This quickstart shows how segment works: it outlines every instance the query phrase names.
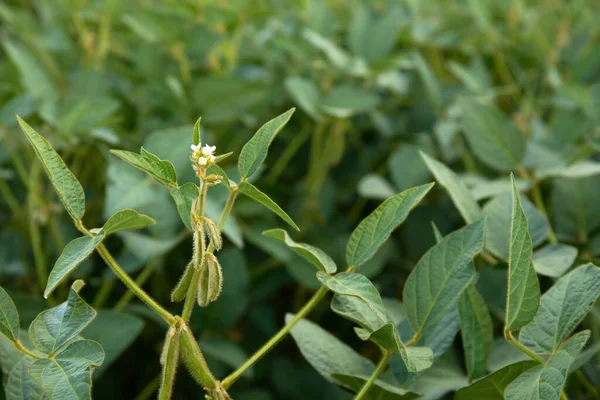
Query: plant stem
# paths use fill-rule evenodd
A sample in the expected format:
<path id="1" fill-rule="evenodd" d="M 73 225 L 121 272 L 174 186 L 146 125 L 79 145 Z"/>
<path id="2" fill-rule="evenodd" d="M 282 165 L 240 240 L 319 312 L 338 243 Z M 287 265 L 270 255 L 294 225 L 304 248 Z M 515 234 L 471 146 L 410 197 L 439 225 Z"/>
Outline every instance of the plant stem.
<path id="1" fill-rule="evenodd" d="M 192 312 L 196 296 L 197 288 L 200 277 L 200 272 L 204 262 L 204 254 L 206 250 L 205 245 L 205 241 L 202 218 L 204 218 L 205 204 L 208 186 L 205 182 L 202 182 L 202 186 L 199 198 L 196 207 L 198 209 L 193 211 L 192 219 L 197 221 L 191 223 L 195 224 L 193 236 L 194 245 L 192 263 L 193 273 L 191 282 L 187 292 L 182 313 L 182 318 L 185 323 L 188 323 L 191 317 Z"/>
<path id="2" fill-rule="evenodd" d="M 243 373 L 253 365 L 276 345 L 292 328 L 296 323 L 312 311 L 314 308 L 325 295 L 328 290 L 326 286 L 322 286 L 304 306 L 294 317 L 290 322 L 289 322 L 276 334 L 245 362 L 245 363 L 221 382 L 224 389 L 228 389 Z"/>
<path id="3" fill-rule="evenodd" d="M 355 400 L 359 400 L 364 398 L 371 387 L 377 379 L 383 372 L 389 361 L 392 356 L 391 352 L 383 350 L 383 355 L 375 370 L 361 389 L 360 392 L 356 395 Z"/>
<path id="4" fill-rule="evenodd" d="M 506 339 L 520 350 L 536 361 L 542 364 L 546 363 L 542 359 L 536 354 L 516 340 L 516 339 L 512 334 L 510 331 L 504 331 L 504 334 Z"/>
<path id="5" fill-rule="evenodd" d="M 29 230 L 32 248 L 34 256 L 38 287 L 43 290 L 44 288 L 44 284 L 48 278 L 48 274 L 43 247 L 41 240 L 40 228 L 36 220 L 38 213 L 36 199 L 40 197 L 38 191 L 38 181 L 40 169 L 40 163 L 34 163 L 31 169 L 29 179 L 29 186 L 30 190 L 28 198 L 27 207 L 29 226 Z"/>
<path id="6" fill-rule="evenodd" d="M 563 400 L 568 400 L 568 398 L 564 392 L 565 391 L 561 391 L 560 395 L 560 399 Z"/>
<path id="7" fill-rule="evenodd" d="M 104 279 L 102 284 L 95 297 L 93 300 L 92 305 L 95 308 L 102 308 L 109 296 L 111 291 L 114 286 L 115 280 L 113 279 Z"/>
<path id="8" fill-rule="evenodd" d="M 13 216 L 17 217 L 22 215 L 21 214 L 18 200 L 4 179 L 0 179 L 0 193 L 12 212 Z"/>
<path id="9" fill-rule="evenodd" d="M 190 320 L 196 297 L 196 293 L 198 284 L 200 277 L 200 272 L 203 266 L 204 260 L 205 245 L 204 232 L 201 226 L 197 226 L 194 231 L 194 252 L 192 269 L 193 273 L 192 277 L 185 299 L 182 313 L 182 317 L 186 324 Z"/>
<path id="10" fill-rule="evenodd" d="M 135 283 L 141 288 L 154 271 L 155 267 L 157 263 L 157 258 L 149 262 L 136 278 Z M 133 292 L 127 291 L 121 298 L 114 307 L 114 311 L 120 311 L 127 306 L 133 297 Z"/>
<path id="11" fill-rule="evenodd" d="M 37 359 L 41 359 L 43 357 L 41 357 L 30 350 L 24 346 L 21 342 L 17 340 L 18 341 L 13 342 L 15 348 L 21 352 L 33 358 Z"/>
<path id="12" fill-rule="evenodd" d="M 538 182 L 535 181 L 532 188 L 532 194 L 534 203 L 540 212 L 545 217 L 548 222 L 548 238 L 551 243 L 557 243 L 557 238 L 548 218 L 548 214 L 545 207 L 539 186 Z"/>
<path id="13" fill-rule="evenodd" d="M 577 369 L 576 374 L 579 379 L 594 399 L 600 399 L 600 396 L 598 392 L 595 388 L 589 381 L 582 371 Z"/>
<path id="14" fill-rule="evenodd" d="M 154 299 L 138 286 L 134 280 L 121 268 L 104 245 L 102 243 L 98 245 L 97 250 L 106 263 L 131 291 L 157 313 L 171 326 L 175 321 L 175 317 L 154 300 Z"/>
<path id="15" fill-rule="evenodd" d="M 421 336 L 421 332 L 417 332 L 411 339 L 404 343 L 405 347 L 408 347 L 416 343 L 420 340 Z"/>
<path id="16" fill-rule="evenodd" d="M 148 399 L 159 389 L 162 375 L 158 375 L 148 383 L 142 390 L 134 400 L 146 400 Z"/>
<path id="17" fill-rule="evenodd" d="M 529 180 L 533 180 L 533 184 L 531 189 L 531 193 L 533 198 L 534 203 L 536 207 L 545 218 L 548 222 L 548 240 L 552 243 L 557 243 L 557 238 L 553 229 L 550 223 L 547 211 L 544 204 L 541 192 L 539 185 L 539 181 L 534 177 L 530 176 L 528 172 L 524 168 L 519 166 L 517 169 L 517 173 L 524 179 Z"/>

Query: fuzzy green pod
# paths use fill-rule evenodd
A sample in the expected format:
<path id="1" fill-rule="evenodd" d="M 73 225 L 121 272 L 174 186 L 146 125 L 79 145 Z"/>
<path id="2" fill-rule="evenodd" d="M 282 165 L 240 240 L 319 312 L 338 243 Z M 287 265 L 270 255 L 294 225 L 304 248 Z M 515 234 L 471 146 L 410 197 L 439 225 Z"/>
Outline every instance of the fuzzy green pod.
<path id="1" fill-rule="evenodd" d="M 193 277 L 194 270 L 192 261 L 190 261 L 186 267 L 184 272 L 179 281 L 173 290 L 171 294 L 171 302 L 179 302 L 183 300 L 186 295 Z"/>
<path id="2" fill-rule="evenodd" d="M 210 372 L 208 366 L 196 340 L 185 324 L 182 324 L 179 329 L 179 338 L 181 346 L 181 351 L 180 353 L 185 365 L 193 378 L 207 389 L 216 389 L 216 384 L 215 379 Z"/>
<path id="3" fill-rule="evenodd" d="M 206 253 L 203 265 L 200 273 L 200 277 L 198 285 L 197 296 L 198 304 L 202 307 L 206 307 L 209 303 L 217 300 L 221 293 L 222 287 L 222 269 L 216 257 L 210 253 Z"/>
<path id="4" fill-rule="evenodd" d="M 171 398 L 177 368 L 179 361 L 180 346 L 178 333 L 176 328 L 171 328 L 168 332 L 164 344 L 160 359 L 160 362 L 163 368 L 162 372 L 161 381 L 158 398 L 160 400 L 167 400 Z"/>
<path id="5" fill-rule="evenodd" d="M 217 250 L 221 250 L 223 242 L 221 232 L 219 228 L 212 220 L 207 218 L 205 221 L 208 236 L 211 244 Z"/>

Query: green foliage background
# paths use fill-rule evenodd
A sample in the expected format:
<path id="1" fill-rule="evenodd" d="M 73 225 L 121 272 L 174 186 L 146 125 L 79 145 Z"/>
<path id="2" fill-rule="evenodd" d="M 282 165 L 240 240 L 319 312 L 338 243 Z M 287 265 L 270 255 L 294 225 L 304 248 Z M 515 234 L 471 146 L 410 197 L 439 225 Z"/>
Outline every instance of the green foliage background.
<path id="1" fill-rule="evenodd" d="M 65 244 L 78 235 L 17 126 L 15 114 L 25 119 L 51 142 L 83 185 L 88 202 L 85 224 L 98 227 L 113 213 L 129 206 L 155 218 L 158 224 L 143 232 L 121 233 L 106 242 L 128 272 L 144 280 L 144 287 L 163 304 L 169 304 L 169 294 L 190 258 L 191 240 L 166 190 L 107 152 L 111 147 L 137 151 L 140 146 L 174 163 L 181 183 L 194 179 L 188 158 L 193 122 L 202 115 L 203 137 L 221 152 L 236 151 L 225 171 L 237 182 L 234 158 L 260 125 L 293 106 L 299 108 L 274 143 L 258 180 L 262 189 L 287 211 L 302 229 L 294 238 L 321 247 L 342 266 L 346 241 L 356 224 L 382 200 L 402 190 L 435 180 L 419 154 L 420 150 L 457 171 L 488 217 L 487 248 L 498 264 L 477 260 L 482 271 L 477 285 L 494 317 L 499 336 L 505 307 L 507 242 L 506 214 L 510 212 L 508 171 L 515 171 L 531 202 L 523 201 L 535 247 L 548 239 L 547 219 L 559 240 L 578 249 L 576 264 L 595 262 L 600 254 L 600 165 L 597 161 L 600 142 L 600 3 L 593 1 L 460 0 L 354 1 L 157 1 L 11 0 L 0 3 L 0 283 L 15 298 L 25 327 L 42 310 L 65 299 L 69 285 L 62 285 L 47 303 L 41 298 L 47 275 Z M 216 303 L 194 313 L 192 324 L 215 375 L 226 376 L 283 324 L 285 313 L 297 311 L 319 284 L 311 267 L 283 245 L 259 233 L 284 224 L 252 202 L 240 199 L 234 210 L 235 220 L 226 227 L 227 248 L 220 257 L 224 270 L 224 293 Z M 72 276 L 87 280 L 82 296 L 100 309 L 98 319 L 86 330 L 86 338 L 98 340 L 108 353 L 103 366 L 95 372 L 95 398 L 152 398 L 160 369 L 158 358 L 165 327 L 117 282 L 96 254 Z M 435 240 L 430 224 L 432 220 L 444 235 L 463 225 L 462 216 L 474 209 L 458 210 L 439 184 L 378 253 L 361 271 L 375 282 L 385 299 L 400 299 L 408 273 Z M 286 339 L 231 390 L 232 397 L 243 399 L 345 399 L 350 395 L 319 376 L 301 356 L 294 341 Z M 332 313 L 324 301 L 310 317 L 366 357 L 376 360 L 378 348 L 355 337 L 351 323 Z M 466 384 L 459 336 L 444 357 L 449 391 Z M 175 398 L 201 398 L 202 394 L 186 374 L 178 374 Z M 596 305 L 583 323 L 597 344 L 600 333 L 600 308 Z M 208 213 L 217 216 L 228 193 L 215 188 L 208 199 Z M 600 361 L 592 356 L 581 370 L 598 388 Z M 575 398 L 591 398 L 579 379 L 571 379 L 567 391 Z M 493 345 L 488 369 L 496 369 L 506 351 Z M 541 277 L 542 293 L 553 283 L 550 277 Z"/>

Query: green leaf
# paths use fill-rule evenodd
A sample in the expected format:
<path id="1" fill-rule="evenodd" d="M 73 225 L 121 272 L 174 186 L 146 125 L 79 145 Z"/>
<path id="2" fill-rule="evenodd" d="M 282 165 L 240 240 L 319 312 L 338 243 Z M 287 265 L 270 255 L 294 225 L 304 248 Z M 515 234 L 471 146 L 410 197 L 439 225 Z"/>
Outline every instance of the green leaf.
<path id="1" fill-rule="evenodd" d="M 530 324 L 520 330 L 519 341 L 536 353 L 544 355 L 553 353 L 558 347 L 562 341 L 566 339 L 582 320 L 600 295 L 600 268 L 592 264 L 586 264 L 575 269 L 558 280 L 541 298 L 539 310 Z"/>
<path id="2" fill-rule="evenodd" d="M 523 373 L 511 382 L 506 389 L 504 393 L 506 400 L 519 400 L 523 399 L 532 400 L 559 400 L 561 392 L 568 374 L 569 368 L 589 338 L 591 332 L 587 331 L 583 331 L 570 338 L 560 346 L 559 351 L 549 358 L 545 365 L 541 365 L 528 370 Z"/>
<path id="3" fill-rule="evenodd" d="M 571 267 L 577 257 L 578 251 L 575 247 L 559 243 L 552 243 L 534 252 L 532 258 L 533 263 L 535 270 L 538 274 L 554 278 L 559 278 Z"/>
<path id="4" fill-rule="evenodd" d="M 553 222 L 559 237 L 573 238 L 578 240 L 586 234 L 600 226 L 600 210 L 597 200 L 600 196 L 600 175 L 590 176 L 590 177 L 571 179 L 553 179 L 551 204 L 561 205 L 553 208 Z"/>
<path id="5" fill-rule="evenodd" d="M 282 229 L 273 229 L 263 232 L 263 235 L 275 239 L 284 243 L 294 251 L 322 271 L 329 274 L 335 273 L 337 269 L 335 262 L 322 250 L 313 246 L 303 243 L 299 243 L 292 240 L 286 231 Z"/>
<path id="6" fill-rule="evenodd" d="M 376 315 L 379 319 L 385 322 L 387 321 L 386 311 L 384 307 L 379 293 L 371 281 L 362 274 L 356 273 L 343 272 L 332 277 L 320 271 L 317 274 L 318 279 L 332 291 L 337 294 L 357 297 L 364 301 L 368 306 Z"/>
<path id="7" fill-rule="evenodd" d="M 336 382 L 332 374 L 346 374 L 365 376 L 370 376 L 375 368 L 371 362 L 357 353 L 350 347 L 314 323 L 304 319 L 302 319 L 295 324 L 291 330 L 291 334 L 305 359 L 326 379 L 331 382 Z M 286 314 L 286 323 L 289 323 L 294 316 L 290 314 Z"/>
<path id="8" fill-rule="evenodd" d="M 508 289 L 505 324 L 505 331 L 518 329 L 528 324 L 534 317 L 538 309 L 540 301 L 540 286 L 532 262 L 532 241 L 529 233 L 527 220 L 514 179 L 511 174 L 513 181 L 513 206 L 511 222 L 508 268 Z"/>
<path id="9" fill-rule="evenodd" d="M 482 219 L 446 236 L 442 241 L 431 248 L 419 261 L 409 276 L 405 284 L 403 292 L 404 303 L 411 328 L 418 332 L 426 331 L 436 325 L 454 306 L 463 292 L 473 280 L 476 275 L 472 262 L 474 256 L 482 250 L 483 242 L 484 220 Z"/>
<path id="10" fill-rule="evenodd" d="M 396 191 L 388 181 L 384 178 L 378 175 L 374 174 L 368 174 L 361 178 L 358 184 L 358 193 L 363 197 L 367 198 L 380 200 L 384 200 L 394 195 Z"/>
<path id="11" fill-rule="evenodd" d="M 40 135 L 20 117 L 17 117 L 19 125 L 32 145 L 60 199 L 68 213 L 76 220 L 80 220 L 83 216 L 85 211 L 85 195 L 82 186 L 47 140 Z"/>
<path id="12" fill-rule="evenodd" d="M 40 104 L 39 109 L 40 115 L 46 120 L 53 121 L 56 116 L 56 106 L 58 98 L 56 89 L 41 62 L 21 43 L 5 37 L 2 41 L 6 54 L 16 66 L 19 72 L 21 84 L 28 94 L 32 96 L 36 104 Z M 10 115 L 13 119 L 15 114 Z"/>
<path id="13" fill-rule="evenodd" d="M 193 129 L 192 144 L 197 145 L 201 144 L 201 131 L 200 127 L 201 121 L 201 117 L 199 117 L 196 122 Z"/>
<path id="14" fill-rule="evenodd" d="M 414 52 L 413 59 L 414 67 L 419 75 L 425 88 L 427 95 L 435 110 L 442 110 L 443 102 L 441 86 L 436 76 L 424 58 L 419 52 Z"/>
<path id="15" fill-rule="evenodd" d="M 321 121 L 322 119 L 319 112 L 319 107 L 321 99 L 321 94 L 315 82 L 312 80 L 300 77 L 291 76 L 286 78 L 285 83 L 285 88 L 292 98 L 294 102 L 298 104 L 300 108 L 316 121 Z"/>
<path id="16" fill-rule="evenodd" d="M 444 398 L 445 394 L 451 391 L 455 391 L 467 385 L 468 381 L 461 368 L 451 361 L 450 357 L 439 360 L 429 369 L 422 374 L 412 383 L 406 388 L 417 393 L 424 393 L 423 400 L 435 400 Z M 481 399 L 472 399 L 479 400 Z"/>
<path id="17" fill-rule="evenodd" d="M 536 178 L 543 179 L 548 177 L 571 178 L 581 178 L 588 177 L 600 174 L 600 163 L 589 160 L 582 160 L 569 165 L 564 164 L 556 165 L 550 165 L 546 168 L 541 168 L 536 171 Z"/>
<path id="18" fill-rule="evenodd" d="M 170 189 L 170 194 L 175 202 L 180 216 L 185 225 L 190 231 L 193 230 L 191 222 L 192 206 L 194 201 L 199 195 L 198 187 L 193 182 L 190 182 L 178 187 Z"/>
<path id="19" fill-rule="evenodd" d="M 44 395 L 42 389 L 38 383 L 34 381 L 28 370 L 35 360 L 34 358 L 25 355 L 13 368 L 8 376 L 4 390 L 8 400 L 40 400 L 44 398 Z"/>
<path id="20" fill-rule="evenodd" d="M 377 250 L 387 239 L 390 235 L 406 218 L 411 210 L 420 202 L 433 186 L 433 182 L 429 184 L 406 190 L 386 200 L 374 211 L 370 215 L 363 219 L 353 232 L 348 242 L 346 249 L 346 260 L 350 268 L 357 269 L 374 255 Z"/>
<path id="21" fill-rule="evenodd" d="M 484 208 L 484 213 L 486 217 L 486 249 L 499 258 L 507 261 L 509 256 L 512 201 L 512 196 L 510 192 L 504 192 L 499 195 L 487 203 Z M 539 245 L 547 238 L 548 230 L 548 221 L 525 196 L 521 200 L 523 209 L 528 221 L 528 230 L 531 236 L 533 246 Z"/>
<path id="22" fill-rule="evenodd" d="M 41 385 L 46 395 L 51 399 L 72 400 L 91 400 L 91 393 L 92 385 L 91 381 L 93 368 L 100 366 L 104 359 L 104 351 L 99 344 L 91 340 L 78 340 L 70 344 L 52 359 L 41 359 L 34 362 L 31 367 L 30 373 Z"/>
<path id="23" fill-rule="evenodd" d="M 388 322 L 387 318 L 382 320 L 372 309 L 367 302 L 356 296 L 335 294 L 334 295 L 331 302 L 331 309 L 337 314 L 358 324 L 365 329 L 371 332 L 376 331 L 384 326 Z"/>
<path id="24" fill-rule="evenodd" d="M 46 288 L 44 292 L 44 297 L 47 298 L 60 283 L 82 262 L 92 253 L 105 237 L 103 231 L 98 234 L 93 236 L 85 236 L 74 239 L 66 245 L 49 275 Z"/>
<path id="25" fill-rule="evenodd" d="M 487 360 L 491 344 L 493 340 L 493 323 L 486 304 L 484 300 L 472 283 L 465 291 L 458 302 L 458 308 L 460 320 L 462 338 L 468 375 L 470 379 L 476 379 L 486 374 Z"/>
<path id="26" fill-rule="evenodd" d="M 301 229 L 297 226 L 294 222 L 279 206 L 264 193 L 257 188 L 249 182 L 241 182 L 238 187 L 240 192 L 261 204 L 277 215 L 286 222 L 292 227 L 298 231 Z"/>
<path id="27" fill-rule="evenodd" d="M 100 309 L 97 316 L 85 330 L 85 337 L 99 343 L 102 347 L 105 353 L 105 359 L 101 366 L 94 371 L 94 375 L 98 377 L 110 368 L 111 366 L 128 347 L 132 344 L 142 331 L 144 327 L 144 320 L 134 315 L 110 310 Z"/>
<path id="28" fill-rule="evenodd" d="M 238 168 L 242 178 L 247 178 L 253 175 L 264 161 L 267 155 L 268 150 L 271 143 L 275 137 L 288 122 L 296 108 L 293 108 L 264 124 L 246 144 L 241 151 L 238 162 Z"/>
<path id="29" fill-rule="evenodd" d="M 435 361 L 443 355 L 453 343 L 460 326 L 458 312 L 456 308 L 449 313 L 433 328 L 423 332 L 421 338 L 414 346 L 430 348 L 433 352 L 434 366 L 435 368 Z M 421 375 L 418 373 L 413 373 L 409 372 L 404 361 L 399 359 L 394 355 L 390 362 L 393 374 L 397 381 L 404 386 Z M 397 328 L 401 333 L 402 337 L 413 337 L 415 333 L 408 325 L 408 321 L 403 321 Z"/>
<path id="30" fill-rule="evenodd" d="M 20 324 L 18 311 L 13 301 L 6 291 L 0 286 L 0 332 L 6 336 L 12 341 L 17 341 L 19 338 L 19 332 Z"/>
<path id="31" fill-rule="evenodd" d="M 355 87 L 343 85 L 333 88 L 324 98 L 321 105 L 324 112 L 336 118 L 348 118 L 355 114 L 372 110 L 378 104 L 379 100 L 377 96 L 371 93 Z"/>
<path id="32" fill-rule="evenodd" d="M 419 153 L 429 169 L 434 175 L 439 184 L 443 186 L 448 192 L 452 200 L 467 224 L 472 223 L 481 218 L 482 214 L 481 209 L 469 190 L 461 180 L 460 177 L 445 165 L 429 156 L 423 152 Z"/>
<path id="33" fill-rule="evenodd" d="M 372 15 L 367 6 L 361 6 L 354 13 L 354 17 L 350 23 L 349 30 L 347 37 L 348 46 L 354 54 L 358 55 L 370 63 L 375 62 L 389 55 L 395 44 L 398 38 L 398 35 L 403 26 L 401 21 L 404 16 L 403 10 L 399 7 L 391 7 L 385 10 L 385 12 L 377 16 Z"/>
<path id="34" fill-rule="evenodd" d="M 111 153 L 133 166 L 145 172 L 162 184 L 169 187 L 175 187 L 177 184 L 177 178 L 174 166 L 170 161 L 160 159 L 151 153 L 142 148 L 140 154 L 128 151 L 120 150 L 110 150 Z"/>
<path id="35" fill-rule="evenodd" d="M 471 400 L 475 399 L 498 400 L 504 400 L 504 389 L 515 379 L 524 372 L 539 364 L 534 361 L 524 361 L 507 366 L 481 379 L 467 387 L 463 388 L 456 393 L 454 400 Z"/>
<path id="36" fill-rule="evenodd" d="M 64 345 L 76 337 L 96 316 L 97 312 L 79 297 L 78 292 L 84 282 L 80 281 L 75 281 L 71 288 L 67 301 L 57 306 L 43 312 L 39 314 L 31 324 L 29 328 L 29 336 L 32 343 L 36 349 L 46 354 L 53 354 Z"/>
<path id="37" fill-rule="evenodd" d="M 407 391 L 392 385 L 382 380 L 378 379 L 365 395 L 362 399 L 369 400 L 410 400 L 417 399 L 422 396 L 415 393 Z M 339 382 L 357 392 L 362 388 L 369 378 L 369 376 L 362 375 L 342 374 L 332 374 L 332 377 Z"/>
<path id="38" fill-rule="evenodd" d="M 427 369 L 431 367 L 434 359 L 434 355 L 431 348 L 425 347 L 418 347 L 410 346 L 400 350 L 400 354 L 409 372 L 419 372 Z"/>
<path id="39" fill-rule="evenodd" d="M 102 230 L 106 236 L 113 233 L 123 230 L 127 230 L 140 229 L 156 223 L 154 219 L 133 209 L 126 209 L 118 212 L 111 216 L 106 222 L 102 228 Z"/>
<path id="40" fill-rule="evenodd" d="M 465 135 L 476 156 L 485 164 L 497 170 L 508 171 L 519 166 L 525 155 L 526 147 L 526 141 L 510 119 L 494 108 L 482 105 L 471 99 L 462 98 L 459 102 L 462 112 L 462 124 Z"/>

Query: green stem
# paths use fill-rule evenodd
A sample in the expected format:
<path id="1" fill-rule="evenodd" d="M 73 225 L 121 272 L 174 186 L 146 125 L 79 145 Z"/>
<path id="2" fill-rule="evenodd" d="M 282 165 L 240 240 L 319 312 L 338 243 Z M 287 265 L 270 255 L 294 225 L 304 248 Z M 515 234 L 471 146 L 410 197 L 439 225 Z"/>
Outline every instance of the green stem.
<path id="1" fill-rule="evenodd" d="M 283 153 L 275 163 L 267 180 L 269 183 L 274 184 L 294 156 L 308 138 L 310 135 L 310 129 L 306 129 L 299 134 L 300 135 L 295 136 L 286 148 Z"/>
<path id="2" fill-rule="evenodd" d="M 204 254 L 206 250 L 204 231 L 202 225 L 203 224 L 202 219 L 204 217 L 206 197 L 208 188 L 208 185 L 203 181 L 199 198 L 192 216 L 194 227 L 193 239 L 194 245 L 192 263 L 193 273 L 191 282 L 187 292 L 182 313 L 182 318 L 186 324 L 188 323 L 191 317 L 192 312 L 196 296 L 197 288 L 200 277 L 200 273 L 204 260 Z"/>
<path id="3" fill-rule="evenodd" d="M 8 205 L 13 216 L 20 216 L 21 214 L 18 200 L 4 179 L 0 179 L 0 193 L 7 204 Z"/>
<path id="4" fill-rule="evenodd" d="M 416 343 L 420 340 L 421 336 L 421 332 L 417 332 L 412 338 L 404 343 L 404 347 L 408 347 Z"/>
<path id="5" fill-rule="evenodd" d="M 149 262 L 142 271 L 136 278 L 135 283 L 140 287 L 142 287 L 154 271 L 156 264 L 158 263 L 156 259 Z M 114 311 L 120 311 L 127 306 L 133 297 L 133 292 L 127 291 L 121 298 L 114 307 Z"/>
<path id="6" fill-rule="evenodd" d="M 361 389 L 359 393 L 356 395 L 355 400 L 360 400 L 364 398 L 371 387 L 383 372 L 392 356 L 391 352 L 383 350 L 383 355 L 375 370 Z"/>
<path id="7" fill-rule="evenodd" d="M 30 190 L 28 198 L 28 211 L 29 229 L 32 247 L 34 255 L 36 274 L 39 287 L 43 290 L 48 274 L 45 257 L 41 240 L 40 229 L 35 217 L 38 215 L 37 209 L 36 198 L 39 198 L 37 191 L 38 190 L 37 186 L 40 169 L 40 163 L 33 163 L 29 179 L 29 186 Z"/>
<path id="8" fill-rule="evenodd" d="M 560 395 L 560 399 L 563 400 L 568 400 L 568 398 L 564 392 L 565 391 L 561 391 Z"/>
<path id="9" fill-rule="evenodd" d="M 158 375 L 147 384 L 138 395 L 134 400 L 146 400 L 148 399 L 159 389 L 161 381 L 162 374 Z"/>
<path id="10" fill-rule="evenodd" d="M 505 331 L 504 334 L 506 339 L 516 347 L 523 352 L 533 359 L 541 364 L 545 363 L 543 359 L 542 359 L 536 354 L 528 348 L 517 341 L 517 340 L 512 334 L 510 331 Z"/>
<path id="11" fill-rule="evenodd" d="M 530 176 L 528 172 L 522 167 L 517 167 L 517 171 L 519 175 L 524 179 L 529 180 L 533 180 L 533 184 L 531 189 L 531 193 L 533 198 L 534 203 L 536 207 L 545 218 L 548 222 L 548 238 L 551 243 L 557 243 L 557 238 L 553 229 L 550 223 L 547 211 L 544 204 L 541 192 L 539 185 L 539 181 L 534 177 Z"/>
<path id="12" fill-rule="evenodd" d="M 102 284 L 94 299 L 93 298 L 92 306 L 95 308 L 102 308 L 106 301 L 110 295 L 111 291 L 114 286 L 116 280 L 112 279 L 104 279 Z"/>
<path id="13" fill-rule="evenodd" d="M 30 350 L 26 347 L 19 341 L 18 340 L 14 342 L 13 343 L 15 348 L 21 352 L 33 358 L 37 359 L 41 359 L 43 357 L 41 357 Z"/>
<path id="14" fill-rule="evenodd" d="M 98 245 L 97 250 L 106 263 L 131 291 L 164 319 L 168 324 L 172 325 L 175 321 L 175 317 L 154 300 L 154 299 L 138 286 L 134 280 L 121 268 L 113 257 L 102 243 Z"/>
<path id="15" fill-rule="evenodd" d="M 222 381 L 222 387 L 227 390 L 241 375 L 274 347 L 279 341 L 285 337 L 295 324 L 311 312 L 328 291 L 327 287 L 322 286 L 304 306 L 294 317 L 290 322 L 289 322 L 276 334 L 255 353 L 239 368 Z"/>
<path id="16" fill-rule="evenodd" d="M 598 392 L 595 387 L 591 384 L 587 378 L 581 370 L 576 370 L 576 374 L 578 378 L 586 388 L 591 395 L 594 399 L 600 399 L 600 396 Z"/>
<path id="17" fill-rule="evenodd" d="M 557 238 L 548 218 L 548 214 L 545 207 L 539 186 L 538 182 L 535 181 L 532 188 L 532 194 L 534 203 L 540 212 L 545 217 L 548 222 L 548 238 L 551 243 L 557 243 Z"/>

